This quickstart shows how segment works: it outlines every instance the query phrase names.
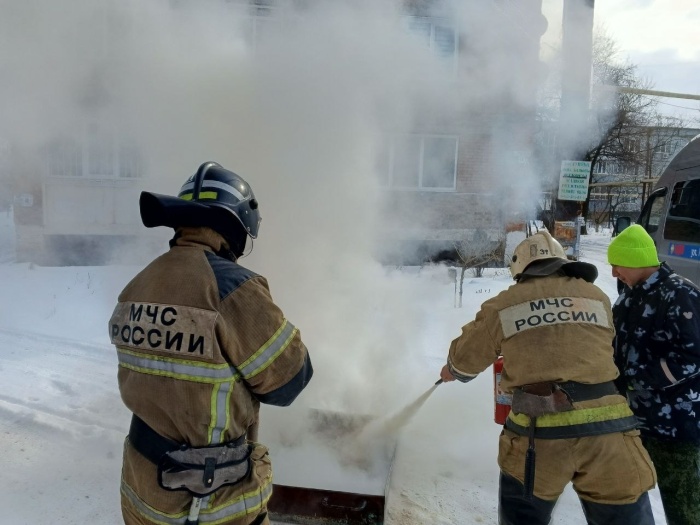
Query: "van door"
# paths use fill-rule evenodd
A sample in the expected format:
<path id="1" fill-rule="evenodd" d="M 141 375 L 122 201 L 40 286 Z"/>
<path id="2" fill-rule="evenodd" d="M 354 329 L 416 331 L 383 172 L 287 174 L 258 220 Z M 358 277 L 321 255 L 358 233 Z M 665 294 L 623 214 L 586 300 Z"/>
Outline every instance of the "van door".
<path id="1" fill-rule="evenodd" d="M 665 252 L 660 252 L 660 255 L 666 255 L 669 263 L 676 271 L 696 283 L 700 282 L 700 178 L 692 180 L 682 180 L 675 183 L 672 189 L 668 213 L 664 225 L 663 238 L 668 244 Z"/>
<path id="2" fill-rule="evenodd" d="M 651 194 L 642 211 L 638 220 L 655 241 L 660 260 L 665 261 L 677 272 L 696 283 L 700 282 L 700 178 L 692 180 L 677 180 L 671 188 L 663 187 L 658 189 Z M 669 188 L 672 193 L 668 199 Z"/>

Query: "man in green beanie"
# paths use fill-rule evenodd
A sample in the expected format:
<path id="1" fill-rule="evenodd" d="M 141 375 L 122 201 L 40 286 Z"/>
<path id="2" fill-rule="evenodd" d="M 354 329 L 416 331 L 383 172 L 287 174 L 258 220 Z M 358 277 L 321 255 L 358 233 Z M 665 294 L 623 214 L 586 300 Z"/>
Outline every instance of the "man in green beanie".
<path id="1" fill-rule="evenodd" d="M 668 525 L 688 525 L 700 523 L 700 289 L 690 281 L 678 275 L 666 264 L 659 261 L 653 240 L 641 225 L 632 225 L 615 237 L 608 248 L 608 261 L 612 266 L 612 275 L 625 283 L 626 287 L 613 306 L 613 315 L 616 332 L 615 341 L 615 361 L 620 371 L 617 383 L 621 392 L 625 392 L 630 406 L 640 422 L 642 440 L 656 466 L 659 487 Z"/>

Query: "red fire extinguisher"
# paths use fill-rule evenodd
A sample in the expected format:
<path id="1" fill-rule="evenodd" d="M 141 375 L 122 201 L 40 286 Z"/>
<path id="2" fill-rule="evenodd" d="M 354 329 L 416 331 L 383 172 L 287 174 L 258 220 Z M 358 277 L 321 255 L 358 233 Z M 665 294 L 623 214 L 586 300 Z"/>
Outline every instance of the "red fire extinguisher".
<path id="1" fill-rule="evenodd" d="M 500 387 L 501 381 L 501 377 L 503 366 L 503 357 L 499 356 L 493 364 L 494 380 L 494 401 L 495 405 L 494 414 L 494 420 L 497 424 L 501 425 L 505 424 L 506 419 L 511 410 L 512 400 L 512 394 L 507 393 L 502 391 Z"/>

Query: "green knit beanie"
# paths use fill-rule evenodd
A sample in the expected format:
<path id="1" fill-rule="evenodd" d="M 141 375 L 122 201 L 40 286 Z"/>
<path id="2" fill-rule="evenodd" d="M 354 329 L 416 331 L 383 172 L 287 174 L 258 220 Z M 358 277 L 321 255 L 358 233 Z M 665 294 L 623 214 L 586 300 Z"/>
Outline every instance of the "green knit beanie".
<path id="1" fill-rule="evenodd" d="M 620 266 L 630 268 L 640 268 L 656 266 L 660 266 L 654 241 L 642 226 L 636 224 L 628 227 L 614 238 L 608 248 L 607 255 L 609 264 L 616 266 Z"/>

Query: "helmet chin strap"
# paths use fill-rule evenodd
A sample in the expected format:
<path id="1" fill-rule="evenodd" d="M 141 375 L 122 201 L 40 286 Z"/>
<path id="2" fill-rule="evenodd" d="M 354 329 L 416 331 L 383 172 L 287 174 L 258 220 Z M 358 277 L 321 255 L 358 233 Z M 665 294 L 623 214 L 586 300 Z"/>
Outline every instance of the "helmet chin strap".
<path id="1" fill-rule="evenodd" d="M 243 258 L 249 255 L 252 253 L 254 242 L 253 238 L 249 238 L 250 241 L 248 250 L 248 242 L 246 242 L 246 250 L 244 250 L 244 253 L 238 258 Z"/>
<path id="2" fill-rule="evenodd" d="M 231 238 L 224 237 L 229 247 L 226 251 L 232 255 L 235 260 L 245 257 L 251 253 L 253 248 L 253 239 L 246 235 L 244 238 L 245 243 L 241 253 L 235 253 L 237 252 L 236 248 L 240 248 L 236 244 Z M 248 248 L 248 241 L 250 238 L 250 245 Z"/>

